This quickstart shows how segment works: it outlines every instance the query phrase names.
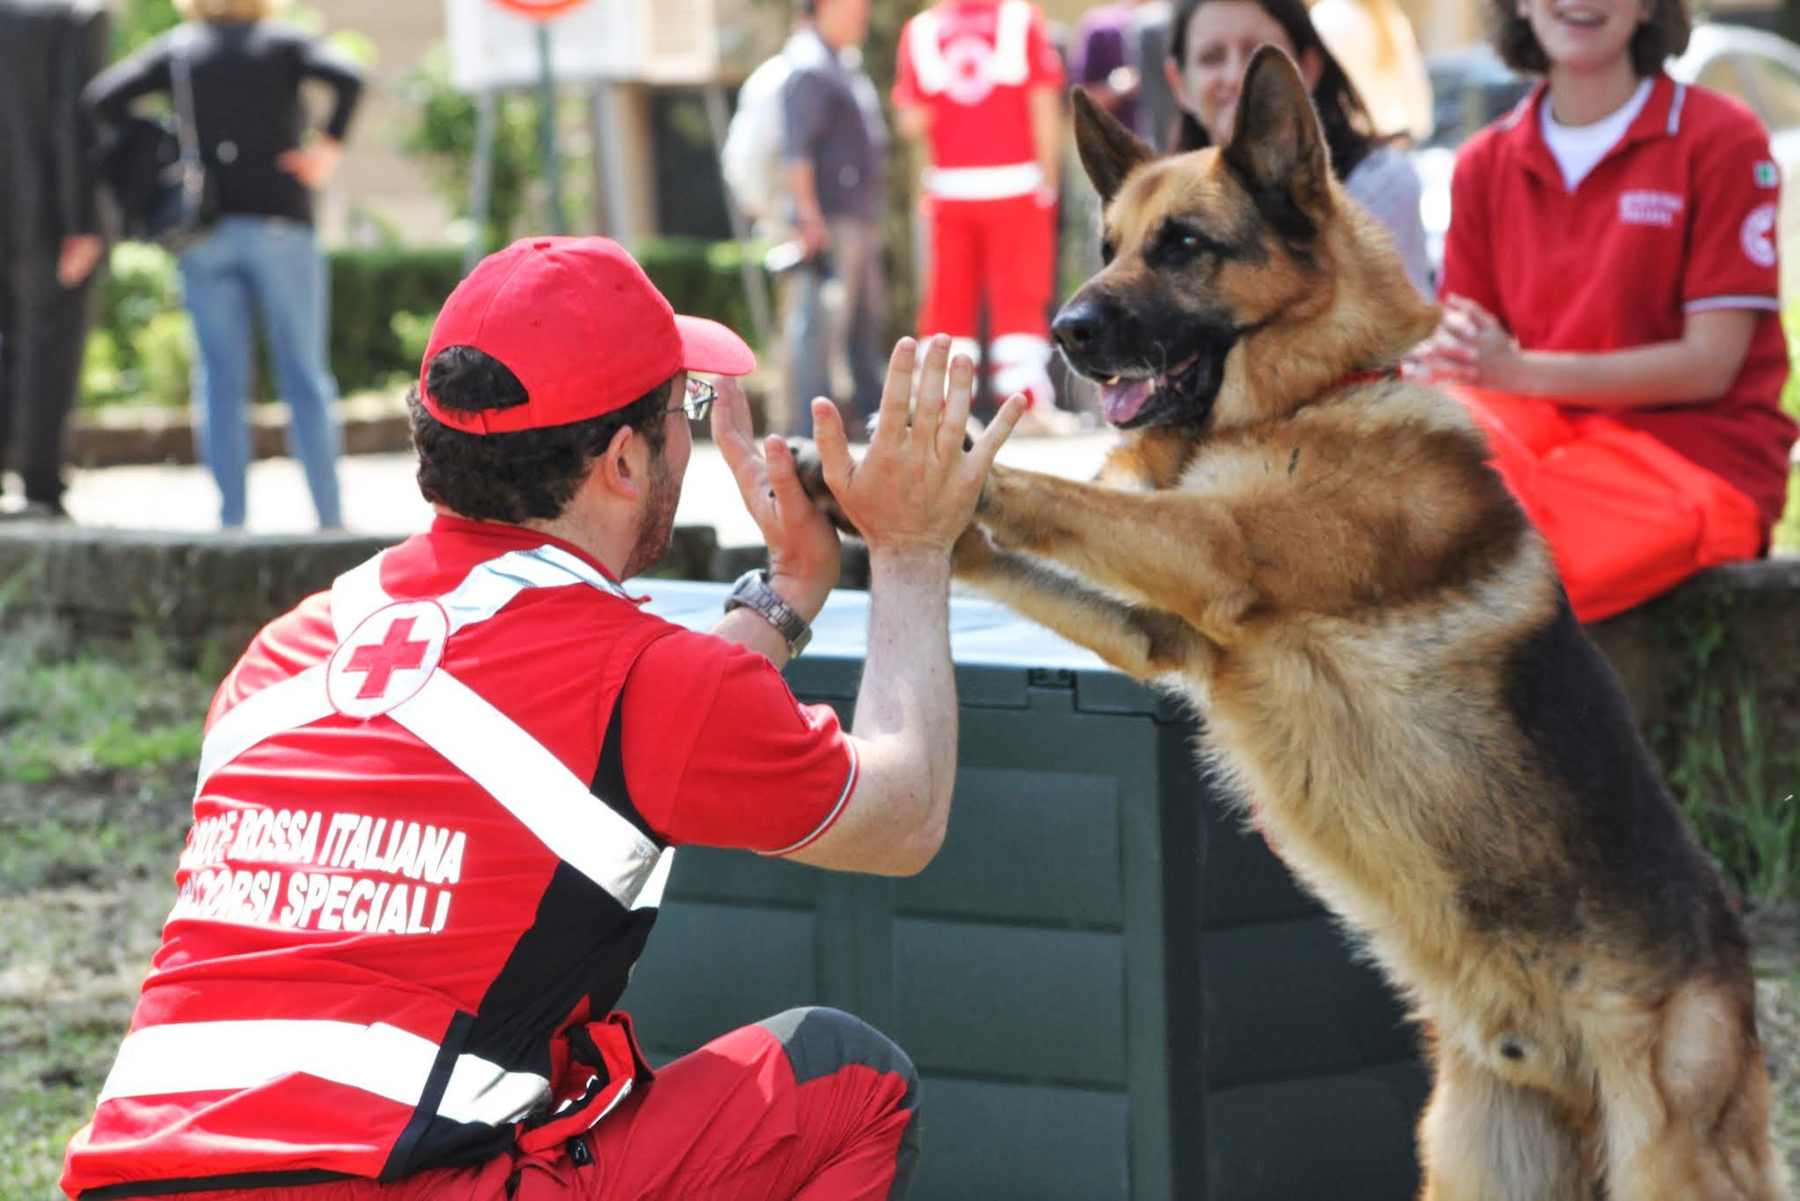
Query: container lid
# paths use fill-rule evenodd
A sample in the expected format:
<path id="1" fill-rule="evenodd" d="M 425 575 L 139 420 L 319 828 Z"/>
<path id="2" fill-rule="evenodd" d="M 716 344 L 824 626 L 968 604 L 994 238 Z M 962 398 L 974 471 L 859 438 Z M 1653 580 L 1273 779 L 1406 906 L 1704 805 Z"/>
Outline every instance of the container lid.
<path id="1" fill-rule="evenodd" d="M 951 595 L 949 617 L 951 648 L 962 703 L 1023 708 L 1030 687 L 1060 687 L 1077 691 L 1077 708 L 1087 711 L 1172 715 L 1176 706 L 1153 689 L 1113 669 L 1093 653 L 989 600 L 975 596 Z M 813 637 L 804 654 L 789 666 L 787 673 L 796 690 L 817 698 L 852 699 L 866 652 L 870 595 L 865 591 L 834 589 L 813 625 Z M 707 630 L 717 623 L 730 585 L 682 580 L 638 579 L 629 586 L 651 596 L 644 610 L 691 629 Z"/>

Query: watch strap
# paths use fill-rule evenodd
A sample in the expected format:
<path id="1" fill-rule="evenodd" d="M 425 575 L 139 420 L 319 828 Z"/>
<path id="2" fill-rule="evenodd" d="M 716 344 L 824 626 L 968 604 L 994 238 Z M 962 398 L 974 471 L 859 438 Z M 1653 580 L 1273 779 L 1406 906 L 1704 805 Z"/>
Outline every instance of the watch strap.
<path id="1" fill-rule="evenodd" d="M 765 569 L 753 569 L 738 578 L 724 604 L 726 613 L 738 608 L 750 608 L 769 622 L 787 643 L 790 657 L 798 656 L 811 639 L 812 631 L 809 622 L 772 588 Z"/>

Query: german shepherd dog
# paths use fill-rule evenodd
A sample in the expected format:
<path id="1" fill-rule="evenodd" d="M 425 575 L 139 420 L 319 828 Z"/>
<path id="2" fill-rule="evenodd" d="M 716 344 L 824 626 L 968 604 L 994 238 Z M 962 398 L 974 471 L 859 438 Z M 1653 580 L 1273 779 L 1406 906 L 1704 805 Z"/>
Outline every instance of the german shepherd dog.
<path id="1" fill-rule="evenodd" d="M 1079 91 L 1075 116 L 1080 159 L 1104 203 L 1104 267 L 1063 306 L 1052 329 L 1072 368 L 1098 383 L 1108 421 L 1124 433 L 1093 484 L 996 467 L 956 555 L 956 574 L 1135 677 L 1183 691 L 1206 717 L 1203 755 L 1228 780 L 1279 855 L 1359 939 L 1405 996 L 1423 1027 L 1435 1084 L 1417 1133 L 1429 1201 L 1779 1201 L 1785 1174 L 1769 1138 L 1770 1089 L 1757 1032 L 1747 941 L 1718 875 L 1659 781 L 1618 680 L 1572 616 L 1545 545 L 1490 467 L 1484 437 L 1457 402 L 1394 371 L 1438 315 L 1410 286 L 1380 227 L 1338 188 L 1305 86 L 1290 59 L 1266 46 L 1252 59 L 1228 144 L 1162 160 Z"/>

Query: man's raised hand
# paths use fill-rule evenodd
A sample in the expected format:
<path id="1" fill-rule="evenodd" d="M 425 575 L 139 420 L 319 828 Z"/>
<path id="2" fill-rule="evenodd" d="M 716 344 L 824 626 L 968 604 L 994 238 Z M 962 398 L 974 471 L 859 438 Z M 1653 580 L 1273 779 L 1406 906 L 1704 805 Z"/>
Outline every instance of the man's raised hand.
<path id="1" fill-rule="evenodd" d="M 838 536 L 830 521 L 808 500 L 797 475 L 793 452 L 781 438 L 770 435 L 759 444 L 754 436 L 748 402 L 739 381 L 723 376 L 714 383 L 717 393 L 711 416 L 711 434 L 733 476 L 745 505 L 769 547 L 771 585 L 810 618 L 815 615 L 839 577 L 841 552 Z"/>
<path id="2" fill-rule="evenodd" d="M 981 435 L 970 442 L 966 434 L 974 381 L 974 363 L 965 356 L 950 357 L 950 339 L 941 335 L 932 338 L 921 353 L 912 339 L 902 339 L 895 347 L 869 448 L 860 461 L 852 460 L 841 418 L 829 401 L 813 402 L 815 436 L 824 478 L 845 516 L 860 530 L 872 551 L 948 551 L 968 525 L 995 456 L 1026 407 L 1022 396 L 1010 396 Z"/>

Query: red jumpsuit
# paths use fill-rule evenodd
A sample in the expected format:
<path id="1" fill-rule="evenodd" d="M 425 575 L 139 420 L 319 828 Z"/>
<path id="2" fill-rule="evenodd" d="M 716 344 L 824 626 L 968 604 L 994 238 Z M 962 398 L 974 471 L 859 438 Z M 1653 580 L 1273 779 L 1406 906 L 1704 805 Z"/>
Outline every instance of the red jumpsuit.
<path id="1" fill-rule="evenodd" d="M 453 1198 L 884 1198 L 903 1194 L 916 1148 L 916 1078 L 904 1055 L 860 1021 L 830 1009 L 796 1009 L 734 1031 L 653 1073 L 616 1004 L 654 922 L 675 845 L 693 841 L 787 855 L 819 836 L 843 809 L 856 783 L 855 749 L 828 708 L 800 706 L 766 657 L 649 616 L 581 549 L 526 529 L 443 518 L 267 626 L 219 690 L 203 745 L 192 829 L 175 878 L 179 893 L 130 1027 L 90 1122 L 70 1141 L 62 1186 L 71 1197 Z"/>
<path id="2" fill-rule="evenodd" d="M 1057 180 L 1045 180 L 1034 145 L 1028 97 L 1034 89 L 1063 87 L 1063 67 L 1037 7 L 1026 0 L 944 0 L 909 20 L 900 37 L 893 101 L 901 108 L 922 108 L 929 113 L 930 167 L 922 178 L 928 234 L 928 264 L 919 320 L 920 335 L 949 334 L 958 349 L 976 356 L 980 312 L 985 303 L 989 325 L 989 365 L 998 395 L 1024 392 L 1034 406 L 1054 406 L 1054 392 L 1047 370 L 1051 350 L 1048 322 L 1054 284 Z"/>

